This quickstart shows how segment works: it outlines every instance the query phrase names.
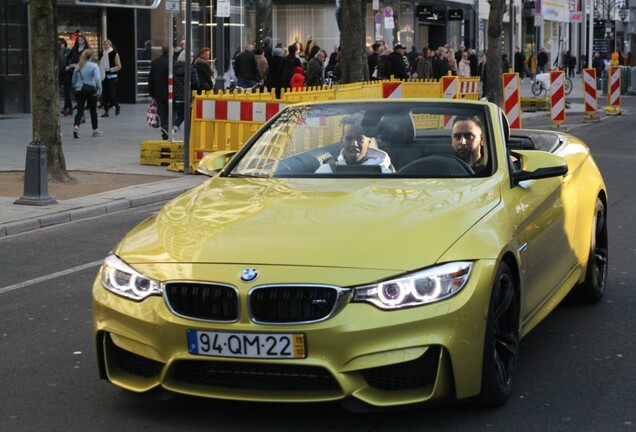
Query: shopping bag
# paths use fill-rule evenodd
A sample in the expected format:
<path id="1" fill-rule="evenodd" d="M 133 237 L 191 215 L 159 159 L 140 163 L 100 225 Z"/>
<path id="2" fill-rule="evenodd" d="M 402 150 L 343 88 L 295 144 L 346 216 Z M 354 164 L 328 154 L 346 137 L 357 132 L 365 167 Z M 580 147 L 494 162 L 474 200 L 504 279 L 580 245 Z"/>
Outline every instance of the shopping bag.
<path id="1" fill-rule="evenodd" d="M 149 103 L 149 104 L 147 108 L 147 122 L 150 127 L 154 128 L 158 128 L 160 125 L 160 121 L 159 116 L 157 112 L 157 105 L 154 99 Z"/>

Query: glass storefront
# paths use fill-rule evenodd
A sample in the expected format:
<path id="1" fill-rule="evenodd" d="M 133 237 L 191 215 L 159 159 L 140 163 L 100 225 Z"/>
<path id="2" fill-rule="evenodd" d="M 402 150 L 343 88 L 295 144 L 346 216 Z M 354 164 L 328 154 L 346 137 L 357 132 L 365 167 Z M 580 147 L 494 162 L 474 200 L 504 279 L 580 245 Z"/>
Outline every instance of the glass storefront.
<path id="1" fill-rule="evenodd" d="M 28 20 L 27 5 L 20 0 L 0 0 L 0 114 L 22 113 L 30 111 L 30 64 L 28 34 Z"/>

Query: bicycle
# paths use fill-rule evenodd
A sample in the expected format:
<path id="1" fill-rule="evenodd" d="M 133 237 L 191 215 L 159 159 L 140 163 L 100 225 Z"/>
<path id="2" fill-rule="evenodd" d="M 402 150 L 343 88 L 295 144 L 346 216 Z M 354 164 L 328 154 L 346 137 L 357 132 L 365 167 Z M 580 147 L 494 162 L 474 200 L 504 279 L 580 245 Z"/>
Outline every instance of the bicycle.
<path id="1" fill-rule="evenodd" d="M 547 97 L 548 91 L 550 87 L 550 75 L 551 74 L 547 73 L 536 74 L 536 78 L 532 85 L 531 89 L 532 93 L 535 97 L 540 95 L 541 93 L 545 92 Z M 564 84 L 565 90 L 565 94 L 569 95 L 574 87 L 570 78 L 566 76 Z"/>
<path id="2" fill-rule="evenodd" d="M 328 87 L 339 84 L 339 80 L 335 73 L 331 71 L 327 72 L 327 73 L 323 83 L 323 86 Z"/>

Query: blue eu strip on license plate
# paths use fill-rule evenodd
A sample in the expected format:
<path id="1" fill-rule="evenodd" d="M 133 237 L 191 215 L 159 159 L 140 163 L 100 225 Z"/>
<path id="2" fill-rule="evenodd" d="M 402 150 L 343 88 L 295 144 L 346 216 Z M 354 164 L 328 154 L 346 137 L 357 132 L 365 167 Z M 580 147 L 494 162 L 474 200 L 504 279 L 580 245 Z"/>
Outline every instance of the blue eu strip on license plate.
<path id="1" fill-rule="evenodd" d="M 190 328 L 187 332 L 188 350 L 190 354 L 221 357 L 248 358 L 285 359 L 297 359 L 306 357 L 304 334 L 260 333 L 237 333 L 194 330 Z"/>

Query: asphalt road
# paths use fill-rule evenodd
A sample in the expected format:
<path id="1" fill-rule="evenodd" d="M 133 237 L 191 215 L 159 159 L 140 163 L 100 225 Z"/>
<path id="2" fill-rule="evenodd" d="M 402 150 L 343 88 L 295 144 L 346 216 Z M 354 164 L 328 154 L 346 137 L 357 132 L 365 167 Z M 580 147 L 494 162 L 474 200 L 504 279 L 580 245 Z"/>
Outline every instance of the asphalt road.
<path id="1" fill-rule="evenodd" d="M 156 394 L 145 396 L 133 395 L 97 379 L 91 328 L 91 286 L 100 261 L 128 229 L 157 210 L 158 206 L 144 207 L 0 239 L 0 431 L 180 431 L 542 431 L 636 431 L 636 274 L 632 271 L 636 251 L 633 195 L 636 188 L 636 137 L 634 126 L 636 100 L 623 116 L 604 119 L 601 123 L 581 126 L 581 117 L 568 119 L 570 132 L 586 140 L 604 174 L 609 189 L 610 265 L 608 292 L 600 305 L 582 306 L 568 302 L 561 305 L 523 341 L 513 397 L 505 407 L 485 411 L 464 403 L 378 413 L 354 414 L 342 409 L 336 404 L 289 405 L 241 403 Z M 547 127 L 545 118 L 525 122 L 524 127 Z"/>

